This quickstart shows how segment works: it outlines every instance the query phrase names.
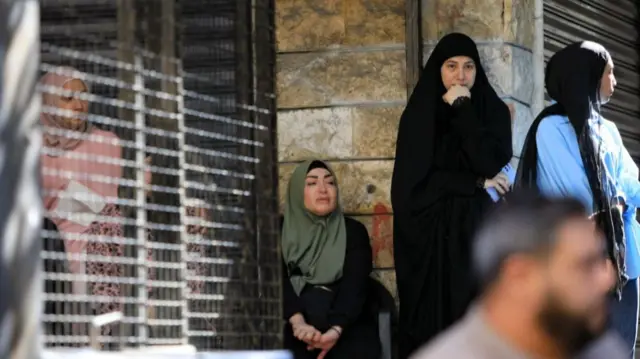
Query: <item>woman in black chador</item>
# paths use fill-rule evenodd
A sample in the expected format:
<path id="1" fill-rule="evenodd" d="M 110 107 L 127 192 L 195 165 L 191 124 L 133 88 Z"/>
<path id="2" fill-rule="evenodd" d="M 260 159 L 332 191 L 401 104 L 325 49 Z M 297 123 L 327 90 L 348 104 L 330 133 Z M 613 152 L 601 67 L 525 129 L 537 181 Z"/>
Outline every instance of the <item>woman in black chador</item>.
<path id="1" fill-rule="evenodd" d="M 394 172 L 392 180 L 391 195 L 394 214 L 394 251 L 400 307 L 400 358 L 404 359 L 417 348 L 445 329 L 464 314 L 474 294 L 474 282 L 469 268 L 470 240 L 482 215 L 492 203 L 487 188 L 503 195 L 509 188 L 507 177 L 501 171 L 510 161 L 512 153 L 510 112 L 493 90 L 481 65 L 476 45 L 467 35 L 452 33 L 442 38 L 431 55 L 401 117 L 398 133 Z"/>

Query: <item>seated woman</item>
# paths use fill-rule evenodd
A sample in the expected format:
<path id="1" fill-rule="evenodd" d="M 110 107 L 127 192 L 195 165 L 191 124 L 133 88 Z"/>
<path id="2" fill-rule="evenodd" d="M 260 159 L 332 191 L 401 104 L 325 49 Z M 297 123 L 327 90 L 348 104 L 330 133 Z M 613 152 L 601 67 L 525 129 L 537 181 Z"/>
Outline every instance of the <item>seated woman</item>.
<path id="1" fill-rule="evenodd" d="M 283 311 L 287 324 L 285 328 L 285 348 L 291 351 L 296 359 L 309 358 L 377 358 L 381 355 L 375 315 L 367 309 L 369 276 L 372 269 L 372 253 L 366 228 L 355 220 L 345 217 L 338 202 L 338 189 L 334 173 L 325 163 L 316 160 L 303 162 L 294 170 L 288 186 L 281 241 L 283 258 Z"/>

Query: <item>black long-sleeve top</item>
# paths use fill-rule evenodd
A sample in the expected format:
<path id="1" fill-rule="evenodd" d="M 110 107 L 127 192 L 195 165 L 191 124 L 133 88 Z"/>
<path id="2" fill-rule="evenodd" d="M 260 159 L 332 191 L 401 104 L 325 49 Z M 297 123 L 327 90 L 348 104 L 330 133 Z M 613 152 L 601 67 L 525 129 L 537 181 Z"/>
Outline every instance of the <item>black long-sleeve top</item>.
<path id="1" fill-rule="evenodd" d="M 446 123 L 438 123 L 438 130 L 440 135 L 436 142 L 433 165 L 428 175 L 426 183 L 429 190 L 424 192 L 424 196 L 433 197 L 438 197 L 446 195 L 469 196 L 485 189 L 478 186 L 478 182 L 494 177 L 510 159 L 511 138 L 507 133 L 500 136 L 495 135 L 496 130 L 487 128 L 476 115 L 470 100 L 464 100 L 446 110 Z"/>
<path id="2" fill-rule="evenodd" d="M 347 236 L 346 251 L 344 261 L 342 278 L 334 283 L 323 284 L 336 293 L 329 315 L 328 321 L 331 326 L 337 325 L 343 328 L 347 327 L 358 319 L 367 301 L 369 278 L 372 268 L 372 250 L 370 245 L 368 232 L 363 224 L 353 219 L 345 217 L 345 223 Z M 304 317 L 305 309 L 302 302 L 294 290 L 289 278 L 286 265 L 282 260 L 283 313 L 285 320 L 289 320 L 295 313 L 301 313 Z M 303 291 L 310 285 L 308 283 Z"/>

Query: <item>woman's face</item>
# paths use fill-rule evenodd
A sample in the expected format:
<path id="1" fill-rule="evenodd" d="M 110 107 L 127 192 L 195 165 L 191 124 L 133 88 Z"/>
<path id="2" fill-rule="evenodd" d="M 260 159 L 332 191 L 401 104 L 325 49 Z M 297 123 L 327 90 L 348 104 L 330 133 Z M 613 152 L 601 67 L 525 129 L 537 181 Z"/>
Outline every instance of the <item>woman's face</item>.
<path id="1" fill-rule="evenodd" d="M 473 87 L 476 75 L 476 65 L 472 58 L 465 56 L 456 56 L 448 59 L 444 62 L 441 68 L 441 75 L 443 84 L 447 91 L 452 87 L 450 86 L 458 85 L 466 87 L 470 89 Z"/>
<path id="2" fill-rule="evenodd" d="M 62 123 L 62 127 L 73 130 L 77 130 L 82 128 L 86 120 L 84 115 L 88 112 L 88 100 L 83 100 L 78 98 L 77 93 L 87 93 L 87 86 L 79 79 L 74 79 L 67 82 L 62 89 L 74 92 L 75 94 L 69 94 L 65 93 L 59 96 L 58 95 L 57 107 L 63 110 L 73 111 L 79 115 L 75 116 L 71 115 L 69 116 L 60 116 Z"/>
<path id="3" fill-rule="evenodd" d="M 334 178 L 328 170 L 323 168 L 315 168 L 307 173 L 304 190 L 304 204 L 306 209 L 310 212 L 318 216 L 326 216 L 332 213 L 335 209 L 337 205 L 337 190 Z"/>
<path id="4" fill-rule="evenodd" d="M 601 79 L 600 84 L 600 99 L 602 105 L 608 102 L 613 94 L 617 83 L 614 73 L 614 65 L 611 59 L 606 66 Z"/>

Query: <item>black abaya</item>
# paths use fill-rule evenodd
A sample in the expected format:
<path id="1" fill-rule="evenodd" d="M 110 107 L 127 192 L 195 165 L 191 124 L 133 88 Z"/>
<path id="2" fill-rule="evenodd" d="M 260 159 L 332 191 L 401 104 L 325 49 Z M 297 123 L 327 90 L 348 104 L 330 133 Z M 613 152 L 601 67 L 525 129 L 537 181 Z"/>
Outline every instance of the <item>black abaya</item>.
<path id="1" fill-rule="evenodd" d="M 470 240 L 483 213 L 492 203 L 486 191 L 478 186 L 480 180 L 494 177 L 511 159 L 511 130 L 509 110 L 492 89 L 482 68 L 476 46 L 470 38 L 461 34 L 450 34 L 443 38 L 435 48 L 409 101 L 400 122 L 391 192 L 394 215 L 394 251 L 400 307 L 399 338 L 400 359 L 404 359 L 418 347 L 439 333 L 463 315 L 473 296 L 474 286 L 470 270 Z M 441 79 L 440 69 L 445 60 L 455 56 L 469 56 L 476 63 L 476 79 L 471 91 L 471 98 L 457 103 L 453 108 L 441 99 L 446 91 Z"/>

